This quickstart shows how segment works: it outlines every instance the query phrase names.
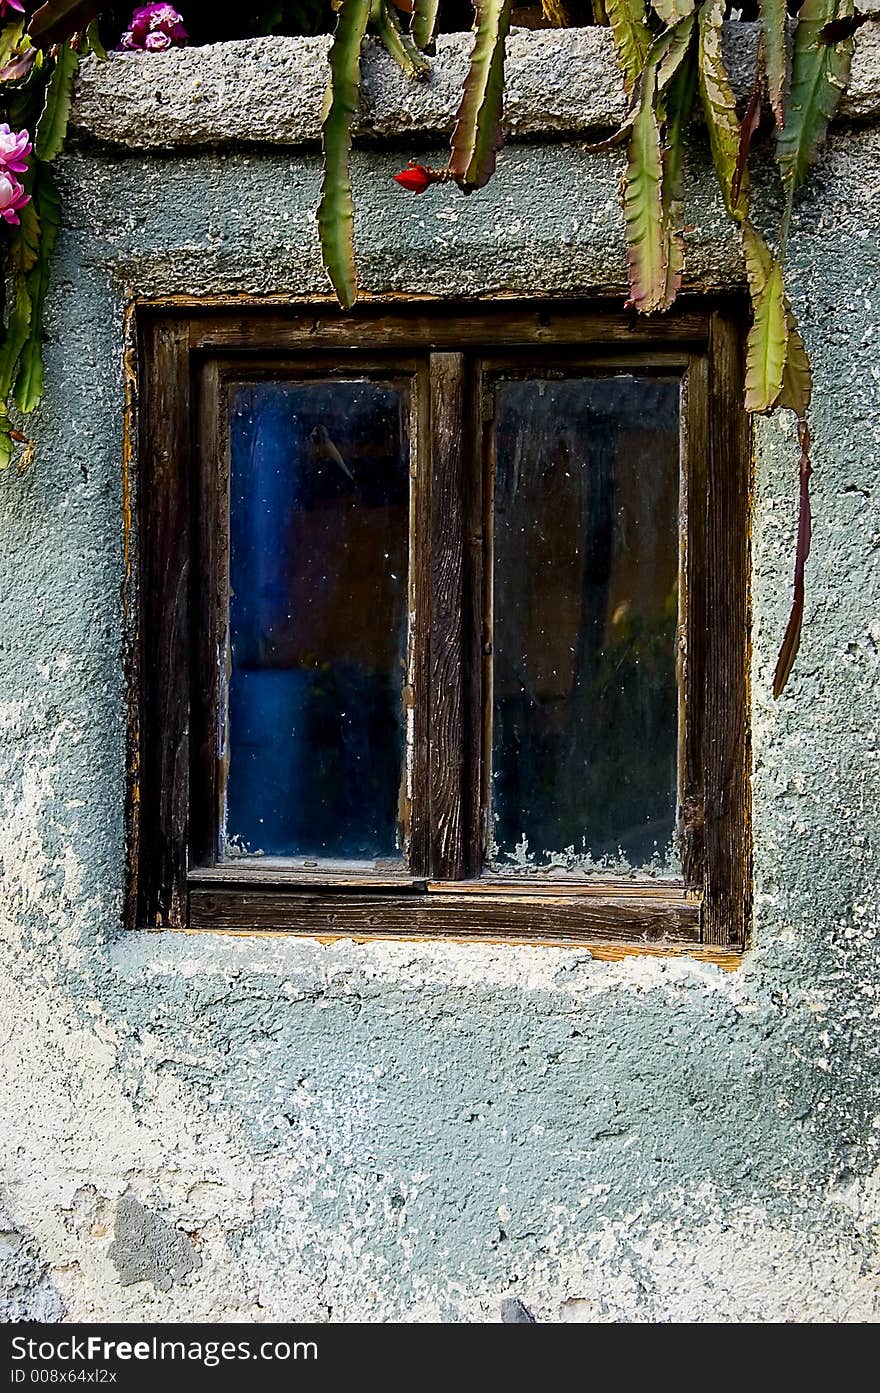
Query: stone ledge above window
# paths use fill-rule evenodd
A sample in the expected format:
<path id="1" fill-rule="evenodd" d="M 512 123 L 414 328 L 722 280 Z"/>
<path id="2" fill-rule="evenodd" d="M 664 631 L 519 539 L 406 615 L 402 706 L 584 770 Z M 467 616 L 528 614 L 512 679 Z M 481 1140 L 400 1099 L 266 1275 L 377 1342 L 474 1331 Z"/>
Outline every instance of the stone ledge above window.
<path id="1" fill-rule="evenodd" d="M 272 37 L 155 53 L 111 54 L 107 63 L 89 59 L 82 65 L 71 122 L 74 131 L 99 142 L 134 149 L 166 149 L 234 144 L 300 146 L 318 143 L 330 38 L 283 38 Z M 579 135 L 613 129 L 624 115 L 624 99 L 609 29 L 594 27 L 546 31 L 514 29 L 508 42 L 505 128 L 512 138 Z M 363 68 L 362 111 L 354 132 L 360 141 L 445 136 L 452 129 L 472 36 L 467 32 L 441 36 L 429 82 L 406 79 L 377 44 L 368 44 Z M 841 103 L 840 118 L 846 121 L 876 120 L 880 114 L 880 21 L 866 24 L 857 37 L 851 84 Z M 726 24 L 726 44 L 733 82 L 740 95 L 747 90 L 754 65 L 757 24 Z"/>

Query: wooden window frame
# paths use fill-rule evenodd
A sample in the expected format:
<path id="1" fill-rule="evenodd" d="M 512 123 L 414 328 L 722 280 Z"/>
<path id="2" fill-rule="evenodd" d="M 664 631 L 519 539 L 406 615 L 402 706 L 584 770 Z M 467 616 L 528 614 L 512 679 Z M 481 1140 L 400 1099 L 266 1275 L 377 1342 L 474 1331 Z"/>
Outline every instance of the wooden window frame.
<path id="1" fill-rule="evenodd" d="M 633 952 L 690 953 L 731 966 L 748 942 L 751 912 L 748 685 L 751 458 L 749 423 L 742 404 L 744 313 L 740 301 L 682 303 L 668 316 L 644 321 L 597 303 L 491 301 L 474 307 L 422 300 L 405 305 L 368 302 L 346 315 L 323 299 L 295 304 L 147 302 L 136 306 L 132 340 L 137 359 L 137 409 L 128 425 L 137 444 L 135 583 L 136 631 L 131 655 L 128 803 L 129 887 L 126 917 L 129 927 L 283 932 L 318 937 L 432 936 L 584 945 L 605 958 Z M 480 872 L 487 785 L 485 691 L 487 582 L 482 558 L 488 529 L 486 415 L 471 360 L 505 361 L 551 351 L 572 366 L 672 369 L 683 375 L 681 594 L 677 657 L 680 694 L 678 838 L 683 868 L 682 880 L 531 875 L 518 880 Z M 305 370 L 411 372 L 416 380 L 412 479 L 410 596 L 414 621 L 406 686 L 415 707 L 408 867 L 215 859 L 223 774 L 222 689 L 226 662 L 228 511 L 228 414 L 223 401 L 229 386 L 293 365 Z"/>

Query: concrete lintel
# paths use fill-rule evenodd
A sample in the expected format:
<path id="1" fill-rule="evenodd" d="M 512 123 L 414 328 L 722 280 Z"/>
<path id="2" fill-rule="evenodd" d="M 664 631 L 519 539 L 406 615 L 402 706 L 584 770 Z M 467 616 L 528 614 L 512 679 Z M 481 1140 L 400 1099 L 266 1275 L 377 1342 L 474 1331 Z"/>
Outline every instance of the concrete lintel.
<path id="1" fill-rule="evenodd" d="M 292 146 L 315 145 L 319 139 L 329 39 L 271 37 L 156 53 L 111 54 L 107 63 L 89 59 L 82 65 L 71 119 L 74 130 L 98 142 L 140 150 L 230 145 L 238 143 Z M 591 28 L 548 31 L 513 30 L 508 45 L 505 127 L 511 137 L 570 136 L 613 128 L 623 116 L 624 102 L 609 29 Z M 447 135 L 452 128 L 471 41 L 470 33 L 442 35 L 428 82 L 408 80 L 376 43 L 366 45 L 361 110 L 356 132 L 358 140 L 427 139 Z M 880 21 L 871 21 L 858 34 L 850 87 L 839 112 L 844 119 L 865 121 L 880 117 Z M 735 87 L 743 94 L 750 84 L 757 33 L 755 24 L 728 23 L 725 43 Z"/>

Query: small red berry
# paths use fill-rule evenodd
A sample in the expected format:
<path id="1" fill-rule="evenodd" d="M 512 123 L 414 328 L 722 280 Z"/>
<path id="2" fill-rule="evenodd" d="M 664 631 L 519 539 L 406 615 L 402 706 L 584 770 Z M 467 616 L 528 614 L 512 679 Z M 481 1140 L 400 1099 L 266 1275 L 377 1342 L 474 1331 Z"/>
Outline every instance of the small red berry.
<path id="1" fill-rule="evenodd" d="M 413 164 L 394 176 L 395 181 L 405 189 L 416 194 L 424 193 L 433 181 L 431 173 L 425 166 Z"/>

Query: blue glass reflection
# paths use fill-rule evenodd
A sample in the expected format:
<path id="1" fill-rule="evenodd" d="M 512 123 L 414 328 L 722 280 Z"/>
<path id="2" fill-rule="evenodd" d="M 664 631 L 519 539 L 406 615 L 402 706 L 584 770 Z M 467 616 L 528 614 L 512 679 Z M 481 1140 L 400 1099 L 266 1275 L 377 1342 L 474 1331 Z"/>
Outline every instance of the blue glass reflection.
<path id="1" fill-rule="evenodd" d="M 269 382 L 239 388 L 233 400 L 231 426 L 231 493 L 229 763 L 227 786 L 227 850 L 282 856 L 359 859 L 396 855 L 399 795 L 403 752 L 402 689 L 405 676 L 409 486 L 405 391 L 393 385 L 363 381 Z"/>

